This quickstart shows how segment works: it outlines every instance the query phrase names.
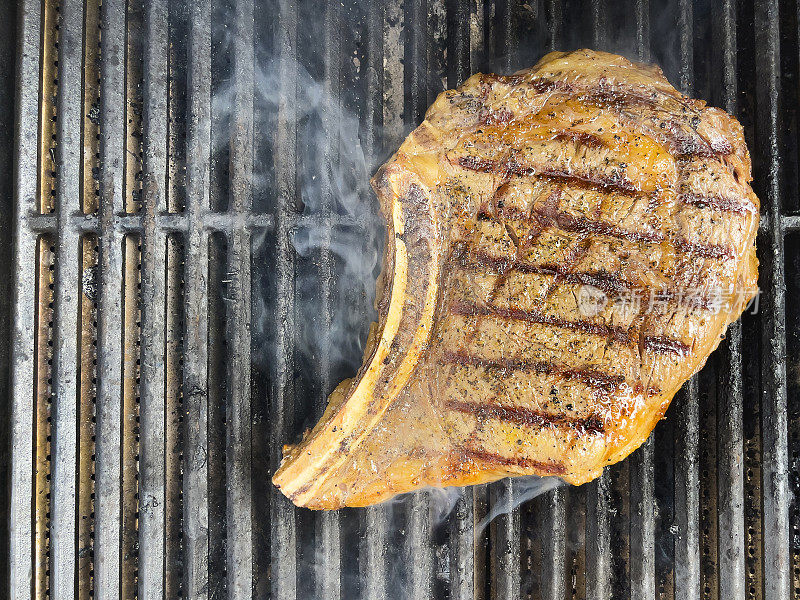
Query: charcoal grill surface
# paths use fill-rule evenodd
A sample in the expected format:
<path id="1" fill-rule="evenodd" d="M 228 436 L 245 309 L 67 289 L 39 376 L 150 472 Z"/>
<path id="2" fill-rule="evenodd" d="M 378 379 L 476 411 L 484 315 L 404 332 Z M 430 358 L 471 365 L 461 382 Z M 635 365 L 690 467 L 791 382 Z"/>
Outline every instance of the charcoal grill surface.
<path id="1" fill-rule="evenodd" d="M 446 598 L 800 600 L 800 520 L 797 499 L 800 458 L 800 45 L 800 7 L 790 0 L 697 2 L 565 0 L 406 0 L 402 3 L 341 0 L 297 4 L 289 0 L 23 0 L 2 9 L 2 79 L 10 83 L 16 63 L 15 95 L 0 93 L 2 196 L 14 200 L 0 218 L 0 290 L 3 297 L 0 392 L 11 398 L 3 425 L 11 452 L 3 471 L 10 493 L 1 504 L 8 529 L 0 546 L 4 596 L 16 599 L 161 598 Z M 591 47 L 659 63 L 679 90 L 732 112 L 743 122 L 754 165 L 754 188 L 762 201 L 760 310 L 736 323 L 702 372 L 686 384 L 647 444 L 582 488 L 559 487 L 495 519 L 484 531 L 475 525 L 499 503 L 523 494 L 523 485 L 511 480 L 462 490 L 449 517 L 435 518 L 440 501 L 423 491 L 389 505 L 321 514 L 294 508 L 269 482 L 282 450 L 320 415 L 328 392 L 359 363 L 358 344 L 331 337 L 309 347 L 306 340 L 332 328 L 345 304 L 359 316 L 361 343 L 371 311 L 368 294 L 346 294 L 341 257 L 327 248 L 339 232 L 369 240 L 370 218 L 336 209 L 344 150 L 342 118 L 354 116 L 366 161 L 349 188 L 365 195 L 364 179 L 396 148 L 441 90 L 458 85 L 477 70 L 508 73 L 533 64 L 547 51 Z M 291 239 L 303 226 L 322 233 L 320 247 L 298 254 Z M 297 118 L 297 107 L 308 103 L 309 83 L 325 98 L 317 116 Z M 308 134 L 317 127 L 326 141 L 311 153 Z M 322 201 L 315 212 L 303 205 L 311 188 Z"/>

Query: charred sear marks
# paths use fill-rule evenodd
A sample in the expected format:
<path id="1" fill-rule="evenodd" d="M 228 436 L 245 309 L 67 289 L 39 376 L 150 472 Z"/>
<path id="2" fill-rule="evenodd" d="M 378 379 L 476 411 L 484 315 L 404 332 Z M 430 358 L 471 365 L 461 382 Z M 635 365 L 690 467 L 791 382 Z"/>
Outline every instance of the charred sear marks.
<path id="1" fill-rule="evenodd" d="M 493 160 L 471 155 L 459 157 L 458 163 L 462 168 L 478 172 L 495 174 L 507 179 L 513 176 L 524 177 L 534 175 L 541 177 L 562 181 L 578 187 L 588 187 L 606 192 L 613 191 L 631 194 L 639 193 L 636 187 L 618 170 L 611 170 L 607 172 L 590 171 L 577 173 L 569 172 L 552 166 L 540 167 L 522 164 L 512 156 L 503 161 Z M 565 132 L 554 134 L 554 140 L 560 135 L 570 135 Z M 599 144 L 603 142 L 598 139 L 595 143 Z M 570 137 L 575 140 L 575 135 Z"/>
<path id="2" fill-rule="evenodd" d="M 466 459 L 478 462 L 486 463 L 488 465 L 504 467 L 516 467 L 541 474 L 552 475 L 564 475 L 567 471 L 565 466 L 560 463 L 539 461 L 524 457 L 518 456 L 505 456 L 481 449 L 469 447 L 464 447 L 460 449 Z"/>
<path id="3" fill-rule="evenodd" d="M 598 149 L 606 146 L 606 142 L 599 136 L 586 132 L 571 130 L 564 130 L 554 134 L 554 139 L 570 142 L 573 142 L 588 148 Z"/>
<path id="4" fill-rule="evenodd" d="M 657 104 L 654 92 L 648 92 L 632 87 L 628 88 L 614 87 L 605 79 L 601 79 L 596 87 L 583 91 L 580 96 L 585 101 L 593 104 L 602 108 L 609 108 L 618 111 L 634 108 L 643 108 L 653 110 L 657 109 Z"/>
<path id="5" fill-rule="evenodd" d="M 466 303 L 456 301 L 451 304 L 451 313 L 462 316 L 490 316 L 504 320 L 513 320 L 545 325 L 579 332 L 604 337 L 625 345 L 631 345 L 634 340 L 630 331 L 624 328 L 582 319 L 574 320 L 569 320 L 536 311 Z"/>
<path id="6" fill-rule="evenodd" d="M 601 290 L 608 295 L 614 297 L 637 289 L 635 285 L 619 276 L 605 271 L 580 271 L 568 270 L 564 265 L 549 263 L 535 264 L 504 257 L 493 256 L 481 251 L 471 251 L 464 247 L 459 247 L 454 255 L 454 259 L 460 266 L 483 272 L 498 273 L 517 272 L 525 274 L 533 274 L 557 277 L 564 282 L 573 284 L 590 285 Z M 641 292 L 650 290 L 636 290 Z"/>
<path id="7" fill-rule="evenodd" d="M 666 336 L 642 336 L 633 328 L 627 328 L 584 319 L 570 320 L 533 310 L 525 310 L 513 307 L 508 308 L 481 304 L 471 304 L 460 301 L 453 301 L 450 306 L 451 314 L 462 316 L 490 316 L 501 320 L 512 321 L 520 321 L 548 326 L 602 337 L 629 347 L 640 343 L 641 350 L 662 354 L 677 354 L 682 356 L 690 353 L 691 347 L 677 339 Z"/>
<path id="8" fill-rule="evenodd" d="M 631 230 L 600 220 L 577 216 L 564 212 L 549 214 L 538 209 L 534 210 L 539 222 L 546 221 L 548 225 L 568 232 L 588 235 L 605 236 L 632 242 L 652 244 L 665 241 L 666 237 L 662 232 L 650 230 Z M 514 219 L 520 219 L 525 217 L 518 213 L 501 212 L 502 216 Z"/>
<path id="9" fill-rule="evenodd" d="M 609 297 L 627 299 L 633 294 L 640 299 L 657 298 L 659 303 L 665 303 L 671 306 L 683 305 L 692 308 L 706 310 L 714 309 L 717 298 L 711 295 L 694 294 L 688 295 L 677 290 L 657 289 L 639 285 L 620 276 L 603 270 L 581 271 L 569 270 L 565 265 L 549 263 L 535 264 L 506 257 L 495 256 L 460 245 L 454 252 L 452 260 L 462 268 L 484 273 L 505 274 L 514 272 L 556 277 L 560 282 L 577 285 L 588 285 L 600 290 Z"/>
<path id="10" fill-rule="evenodd" d="M 724 260 L 731 260 L 735 257 L 735 253 L 728 247 L 718 244 L 708 244 L 695 242 L 681 238 L 671 240 L 676 250 L 683 253 L 701 257 L 705 259 Z"/>
<path id="11" fill-rule="evenodd" d="M 555 428 L 572 430 L 578 435 L 604 434 L 604 422 L 598 415 L 592 415 L 586 418 L 579 418 L 560 413 L 554 414 L 527 407 L 485 403 L 478 403 L 450 400 L 445 402 L 445 407 L 450 410 L 471 415 L 479 421 L 496 420 L 508 422 L 525 427 L 536 428 L 555 427 Z"/>
<path id="12" fill-rule="evenodd" d="M 510 176 L 516 174 L 511 166 L 494 160 L 486 159 L 476 156 L 471 155 L 467 156 L 459 157 L 458 162 L 459 166 L 466 169 L 478 172 L 487 173 L 500 174 Z"/>
<path id="13" fill-rule="evenodd" d="M 624 377 L 585 367 L 571 367 L 550 362 L 512 359 L 493 360 L 461 352 L 453 352 L 445 351 L 441 359 L 446 363 L 477 367 L 503 375 L 510 372 L 519 371 L 549 375 L 555 375 L 567 380 L 576 380 L 581 382 L 591 389 L 607 394 L 614 394 L 625 382 Z"/>
<path id="14" fill-rule="evenodd" d="M 679 237 L 672 237 L 659 230 L 631 230 L 600 219 L 593 219 L 555 210 L 545 204 L 534 208 L 529 215 L 513 207 L 503 207 L 498 210 L 498 218 L 527 222 L 533 221 L 540 226 L 550 227 L 581 235 L 604 236 L 636 243 L 651 244 L 669 243 L 679 252 L 707 259 L 730 260 L 736 256 L 731 248 L 720 244 L 696 242 Z M 487 213 L 480 213 L 477 217 L 481 220 L 494 220 L 493 216 Z"/>
<path id="15" fill-rule="evenodd" d="M 643 349 L 652 353 L 665 354 L 675 354 L 681 356 L 688 355 L 691 351 L 691 346 L 673 338 L 666 336 L 644 336 L 642 343 Z"/>
<path id="16" fill-rule="evenodd" d="M 563 182 L 574 186 L 600 190 L 606 192 L 614 192 L 634 195 L 640 193 L 631 181 L 627 179 L 621 171 L 616 169 L 606 172 L 589 171 L 574 173 L 552 167 L 548 167 L 540 170 L 537 175 L 541 177 Z M 535 170 L 532 166 L 527 174 L 533 173 Z"/>
<path id="17" fill-rule="evenodd" d="M 650 131 L 644 131 L 659 139 L 675 157 L 722 157 L 733 153 L 733 147 L 727 139 L 722 138 L 707 140 L 697 129 L 701 122 L 697 105 L 691 99 L 681 96 L 660 94 L 654 90 L 610 81 L 604 77 L 584 83 L 542 77 L 531 80 L 528 85 L 538 94 L 561 94 L 616 113 L 622 119 L 634 125 L 643 122 L 648 122 Z"/>
<path id="18" fill-rule="evenodd" d="M 733 150 L 730 144 L 725 140 L 708 141 L 694 130 L 701 120 L 697 115 L 688 121 L 693 124 L 692 131 L 686 130 L 681 121 L 671 118 L 664 119 L 659 123 L 660 130 L 665 135 L 668 142 L 670 152 L 677 158 L 682 159 L 697 157 L 703 157 L 712 158 L 731 154 Z"/>
<path id="19" fill-rule="evenodd" d="M 507 123 L 513 120 L 514 116 L 512 112 L 504 108 L 494 109 L 490 109 L 484 106 L 479 111 L 479 120 L 482 125 L 489 126 Z"/>
<path id="20" fill-rule="evenodd" d="M 646 91 L 641 88 L 610 82 L 604 77 L 583 85 L 577 82 L 542 77 L 531 80 L 530 87 L 536 92 L 542 94 L 560 93 L 576 98 L 599 107 L 618 111 L 630 109 L 642 108 L 655 110 L 658 106 L 656 93 L 652 91 Z"/>
<path id="21" fill-rule="evenodd" d="M 682 203 L 700 208 L 710 208 L 717 211 L 724 212 L 730 212 L 740 214 L 753 214 L 757 212 L 755 205 L 748 199 L 743 199 L 712 195 L 704 195 L 692 193 L 684 193 L 679 195 L 679 198 Z"/>

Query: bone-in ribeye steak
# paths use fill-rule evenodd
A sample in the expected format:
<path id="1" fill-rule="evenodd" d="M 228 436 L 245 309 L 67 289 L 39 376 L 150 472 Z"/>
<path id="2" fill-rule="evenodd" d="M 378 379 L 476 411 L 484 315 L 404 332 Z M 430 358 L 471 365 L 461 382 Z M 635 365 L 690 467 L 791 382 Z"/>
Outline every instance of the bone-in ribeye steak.
<path id="1" fill-rule="evenodd" d="M 368 505 L 420 487 L 483 483 L 520 474 L 556 475 L 573 484 L 587 482 L 640 446 L 664 413 L 677 390 L 702 365 L 756 291 L 757 265 L 755 246 L 760 203 L 750 187 L 751 165 L 741 125 L 730 115 L 676 92 L 657 67 L 633 63 L 619 56 L 586 50 L 550 54 L 534 67 L 510 76 L 475 74 L 460 88 L 441 93 L 420 125 L 372 179 L 389 228 L 382 274 L 378 283 L 379 323 L 373 326 L 358 376 L 338 386 L 322 419 L 297 445 L 289 447 L 273 482 L 297 505 L 318 509 Z"/>

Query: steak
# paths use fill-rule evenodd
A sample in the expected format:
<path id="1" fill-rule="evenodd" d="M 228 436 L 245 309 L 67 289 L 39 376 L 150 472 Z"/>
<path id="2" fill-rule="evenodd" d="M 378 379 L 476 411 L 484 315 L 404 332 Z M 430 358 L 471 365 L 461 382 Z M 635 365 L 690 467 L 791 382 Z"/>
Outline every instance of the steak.
<path id="1" fill-rule="evenodd" d="M 285 457 L 273 481 L 296 505 L 319 509 L 369 505 L 421 487 L 477 484 L 517 475 L 555 475 L 575 485 L 590 481 L 641 445 L 661 418 L 679 387 L 699 369 L 758 290 L 755 245 L 760 203 L 750 187 L 751 165 L 741 125 L 727 113 L 676 92 L 657 67 L 633 63 L 617 55 L 584 50 L 549 54 L 534 67 L 509 76 L 475 74 L 460 88 L 440 94 L 423 121 L 372 179 L 389 229 L 376 303 L 380 322 L 372 326 L 361 370 L 334 390 L 322 419 L 297 445 L 284 447 Z"/>

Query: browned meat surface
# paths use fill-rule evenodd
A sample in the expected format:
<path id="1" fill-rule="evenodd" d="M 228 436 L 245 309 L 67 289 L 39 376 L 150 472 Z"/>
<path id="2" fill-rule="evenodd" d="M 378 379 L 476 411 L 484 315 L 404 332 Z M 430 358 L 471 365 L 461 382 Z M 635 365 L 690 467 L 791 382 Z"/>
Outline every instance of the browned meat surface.
<path id="1" fill-rule="evenodd" d="M 383 272 L 378 284 L 379 324 L 374 324 L 360 373 L 337 388 L 321 421 L 298 445 L 289 448 L 274 481 L 295 504 L 321 509 L 367 505 L 419 487 L 474 484 L 520 474 L 556 475 L 576 485 L 598 477 L 604 467 L 624 458 L 646 439 L 680 386 L 700 368 L 756 290 L 755 240 L 760 205 L 750 186 L 750 161 L 740 124 L 726 113 L 679 94 L 655 67 L 632 63 L 619 56 L 585 50 L 550 54 L 534 67 L 510 76 L 474 75 L 461 88 L 441 94 L 418 127 L 372 180 L 389 227 Z"/>

